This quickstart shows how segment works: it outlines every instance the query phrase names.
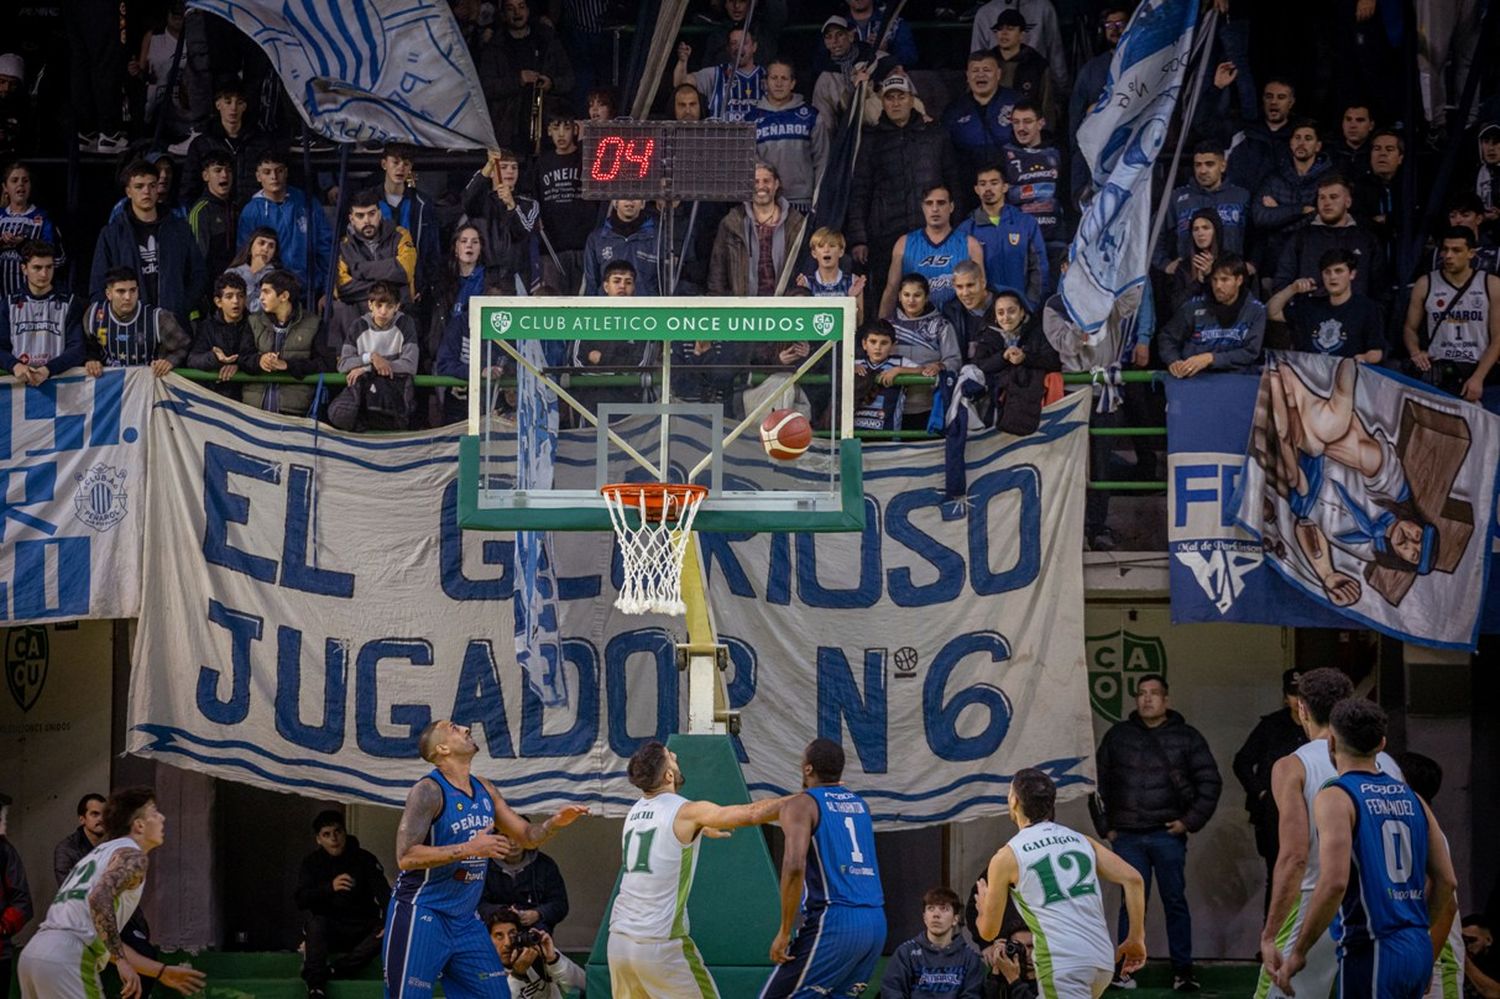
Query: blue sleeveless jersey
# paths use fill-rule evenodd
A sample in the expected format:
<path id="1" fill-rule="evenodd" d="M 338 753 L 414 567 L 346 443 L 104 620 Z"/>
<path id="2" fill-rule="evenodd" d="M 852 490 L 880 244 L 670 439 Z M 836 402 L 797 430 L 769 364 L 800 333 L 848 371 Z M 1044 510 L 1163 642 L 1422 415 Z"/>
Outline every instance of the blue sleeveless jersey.
<path id="1" fill-rule="evenodd" d="M 1387 939 L 1405 930 L 1416 930 L 1425 935 L 1429 927 L 1425 894 L 1428 824 L 1420 799 L 1401 781 L 1387 774 L 1352 772 L 1341 775 L 1326 786 L 1337 786 L 1354 800 L 1356 816 L 1351 853 L 1350 881 L 1340 908 L 1340 946 L 1345 949 Z"/>
<path id="2" fill-rule="evenodd" d="M 902 274 L 917 273 L 926 278 L 929 284 L 929 297 L 933 308 L 940 309 L 955 297 L 953 289 L 953 269 L 960 263 L 968 259 L 967 235 L 954 230 L 939 244 L 931 243 L 924 228 L 919 228 L 907 234 L 902 261 Z"/>
<path id="3" fill-rule="evenodd" d="M 821 786 L 805 790 L 819 806 L 819 820 L 808 848 L 803 905 L 806 910 L 812 911 L 831 906 L 883 907 L 883 896 L 876 859 L 873 825 L 867 804 L 859 795 L 842 786 Z"/>
<path id="4" fill-rule="evenodd" d="M 415 904 L 446 915 L 472 918 L 482 894 L 488 861 L 483 858 L 468 858 L 426 870 L 401 871 L 392 895 L 397 901 Z M 492 831 L 495 817 L 493 799 L 476 778 L 470 777 L 471 789 L 461 790 L 449 782 L 436 768 L 426 778 L 436 782 L 443 794 L 443 806 L 430 828 L 424 843 L 430 846 L 447 846 L 466 842 L 481 832 Z"/>

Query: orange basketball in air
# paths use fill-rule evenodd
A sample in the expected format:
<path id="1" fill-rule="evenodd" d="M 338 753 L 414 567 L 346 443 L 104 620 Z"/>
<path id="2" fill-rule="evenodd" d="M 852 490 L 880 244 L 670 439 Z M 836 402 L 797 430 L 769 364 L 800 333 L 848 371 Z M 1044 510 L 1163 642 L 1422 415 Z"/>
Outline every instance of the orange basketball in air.
<path id="1" fill-rule="evenodd" d="M 812 441 L 813 433 L 810 421 L 801 413 L 791 409 L 781 409 L 770 412 L 762 422 L 760 431 L 762 443 L 768 455 L 776 460 L 794 460 L 805 452 Z"/>

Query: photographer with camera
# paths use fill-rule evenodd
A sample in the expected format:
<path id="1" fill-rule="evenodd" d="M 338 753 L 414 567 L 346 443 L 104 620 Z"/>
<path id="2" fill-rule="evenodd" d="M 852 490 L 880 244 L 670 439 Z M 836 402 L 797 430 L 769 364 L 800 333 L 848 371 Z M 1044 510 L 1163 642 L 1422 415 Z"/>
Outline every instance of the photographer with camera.
<path id="1" fill-rule="evenodd" d="M 1012 898 L 1007 897 L 999 935 L 992 939 L 980 934 L 978 927 L 977 880 L 987 877 L 988 864 L 976 878 L 976 886 L 971 889 L 965 911 L 965 921 L 970 937 L 979 949 L 980 957 L 987 972 L 982 991 L 983 999 L 1036 999 L 1040 994 L 1035 971 L 1033 937 Z"/>
<path id="2" fill-rule="evenodd" d="M 926 999 L 940 996 L 961 999 L 982 999 L 986 971 L 979 955 L 957 931 L 960 901 L 956 893 L 944 886 L 928 890 L 923 897 L 923 920 L 925 931 L 900 945 L 893 953 L 886 967 L 880 993 L 882 999 Z"/>
<path id="3" fill-rule="evenodd" d="M 564 995 L 584 992 L 586 981 L 585 971 L 560 952 L 547 932 L 538 928 L 524 926 L 521 917 L 514 909 L 501 908 L 492 912 L 485 920 L 491 939 L 508 974 L 507 982 L 511 999 L 563 999 Z"/>

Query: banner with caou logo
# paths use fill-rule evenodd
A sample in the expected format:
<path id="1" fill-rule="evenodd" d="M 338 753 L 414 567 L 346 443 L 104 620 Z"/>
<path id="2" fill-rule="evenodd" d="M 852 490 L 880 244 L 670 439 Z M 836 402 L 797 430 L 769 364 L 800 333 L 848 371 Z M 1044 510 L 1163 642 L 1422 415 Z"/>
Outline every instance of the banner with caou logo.
<path id="1" fill-rule="evenodd" d="M 428 720 L 448 717 L 475 727 L 478 773 L 493 778 L 514 807 L 533 812 L 582 801 L 604 814 L 620 814 L 637 797 L 625 779 L 624 761 L 643 741 L 677 732 L 687 691 L 673 654 L 681 619 L 623 615 L 612 606 L 620 581 L 620 558 L 608 533 L 556 533 L 553 539 L 561 640 L 557 703 L 544 703 L 516 666 L 511 602 L 517 589 L 511 535 L 461 531 L 457 521 L 458 429 L 365 438 L 245 409 L 172 377 L 156 387 L 146 580 L 129 704 L 129 749 L 167 762 L 280 791 L 395 805 L 428 766 L 417 758 L 416 737 Z M 848 753 L 847 782 L 867 796 L 882 827 L 904 828 L 1003 813 L 1010 776 L 1024 766 L 1044 767 L 1070 798 L 1093 787 L 1093 748 L 1084 646 L 1081 535 L 1089 396 L 1079 392 L 1046 409 L 1038 433 L 1020 439 L 986 432 L 968 440 L 968 507 L 945 504 L 943 443 L 876 445 L 865 450 L 866 528 L 861 534 L 700 534 L 719 638 L 729 651 L 728 698 L 743 724 L 734 741 L 752 791 L 776 792 L 799 787 L 801 749 L 819 734 L 841 741 Z M 559 461 L 592 444 L 560 435 Z"/>
<path id="2" fill-rule="evenodd" d="M 134 617 L 139 611 L 141 528 L 145 497 L 146 423 L 154 378 L 148 369 L 108 369 L 100 378 L 89 378 L 81 370 L 49 379 L 39 387 L 24 386 L 8 376 L 0 380 L 0 535 L 0 621 L 12 623 Z"/>

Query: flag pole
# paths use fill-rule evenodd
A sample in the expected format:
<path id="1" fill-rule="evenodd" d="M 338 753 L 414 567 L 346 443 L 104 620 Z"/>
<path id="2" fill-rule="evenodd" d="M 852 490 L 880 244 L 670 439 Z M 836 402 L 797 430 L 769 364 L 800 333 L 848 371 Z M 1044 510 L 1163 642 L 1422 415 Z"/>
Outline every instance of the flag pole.
<path id="1" fill-rule="evenodd" d="M 1205 20 L 1206 30 L 1195 43 L 1201 53 L 1196 74 L 1191 80 L 1189 97 L 1181 123 L 1162 198 L 1157 206 L 1148 244 L 1146 258 L 1148 262 L 1153 258 L 1154 250 L 1163 228 L 1180 162 L 1181 155 L 1192 126 L 1208 67 L 1212 59 L 1212 46 L 1218 23 L 1218 11 L 1210 5 Z"/>

